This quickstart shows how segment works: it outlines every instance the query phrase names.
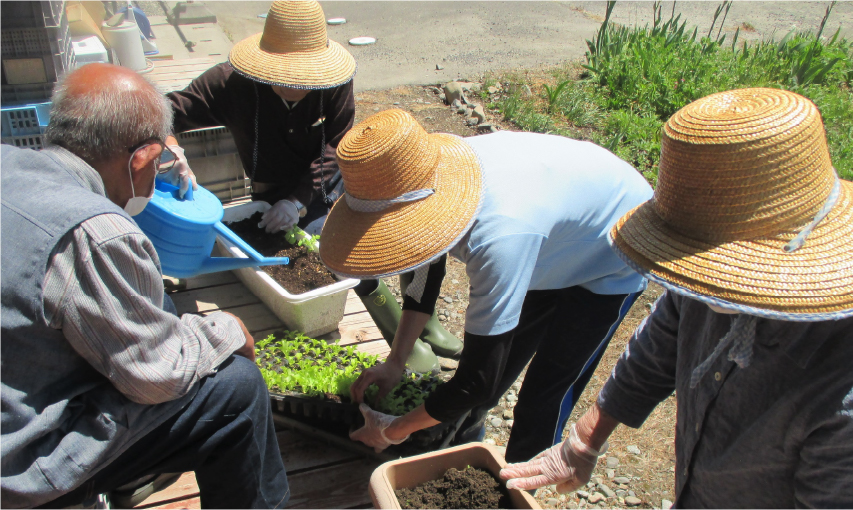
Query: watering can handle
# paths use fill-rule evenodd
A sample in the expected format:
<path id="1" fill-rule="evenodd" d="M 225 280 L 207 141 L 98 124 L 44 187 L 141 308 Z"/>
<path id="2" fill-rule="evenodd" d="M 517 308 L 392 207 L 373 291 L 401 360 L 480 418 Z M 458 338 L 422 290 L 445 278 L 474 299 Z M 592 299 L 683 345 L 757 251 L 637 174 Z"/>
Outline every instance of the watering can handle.
<path id="1" fill-rule="evenodd" d="M 158 173 L 155 184 L 157 189 L 164 192 L 172 193 L 175 199 L 182 200 L 194 200 L 193 195 L 193 188 L 191 182 L 188 189 L 185 194 L 183 199 L 180 199 L 177 192 L 180 188 L 164 180 L 163 180 Z"/>

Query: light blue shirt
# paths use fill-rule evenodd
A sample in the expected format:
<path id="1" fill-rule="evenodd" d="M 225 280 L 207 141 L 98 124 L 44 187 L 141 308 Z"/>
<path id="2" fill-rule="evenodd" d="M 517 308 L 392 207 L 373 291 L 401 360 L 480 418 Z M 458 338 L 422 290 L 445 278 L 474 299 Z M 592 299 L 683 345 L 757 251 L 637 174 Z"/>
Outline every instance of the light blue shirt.
<path id="1" fill-rule="evenodd" d="M 560 289 L 579 286 L 597 294 L 626 294 L 644 290 L 646 283 L 644 278 L 625 265 L 609 247 L 608 232 L 621 216 L 652 197 L 652 189 L 639 172 L 609 151 L 594 144 L 551 135 L 513 132 L 502 132 L 464 139 L 479 155 L 484 181 L 482 208 L 469 231 L 449 253 L 465 264 L 471 287 L 465 330 L 476 335 L 499 335 L 517 327 L 524 298 L 528 290 Z"/>

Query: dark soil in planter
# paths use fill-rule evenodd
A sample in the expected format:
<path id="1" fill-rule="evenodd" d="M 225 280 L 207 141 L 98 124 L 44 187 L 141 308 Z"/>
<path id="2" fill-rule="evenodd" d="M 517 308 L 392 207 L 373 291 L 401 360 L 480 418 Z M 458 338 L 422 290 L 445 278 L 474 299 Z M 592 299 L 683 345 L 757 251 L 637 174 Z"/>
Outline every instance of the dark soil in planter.
<path id="1" fill-rule="evenodd" d="M 453 468 L 446 471 L 442 479 L 429 481 L 410 489 L 397 489 L 395 493 L 402 509 L 426 509 L 430 508 L 443 509 L 487 509 L 510 508 L 510 500 L 501 482 L 494 477 L 491 473 L 485 470 L 468 466 L 464 471 Z"/>
<path id="2" fill-rule="evenodd" d="M 260 268 L 268 274 L 287 291 L 292 294 L 300 294 L 335 283 L 337 279 L 325 266 L 317 253 L 307 251 L 304 247 L 291 245 L 284 239 L 284 232 L 277 234 L 270 234 L 257 226 L 263 215 L 259 212 L 246 219 L 228 224 L 229 228 L 237 234 L 248 244 L 254 248 L 261 254 L 268 257 L 290 257 L 289 265 L 266 266 Z"/>

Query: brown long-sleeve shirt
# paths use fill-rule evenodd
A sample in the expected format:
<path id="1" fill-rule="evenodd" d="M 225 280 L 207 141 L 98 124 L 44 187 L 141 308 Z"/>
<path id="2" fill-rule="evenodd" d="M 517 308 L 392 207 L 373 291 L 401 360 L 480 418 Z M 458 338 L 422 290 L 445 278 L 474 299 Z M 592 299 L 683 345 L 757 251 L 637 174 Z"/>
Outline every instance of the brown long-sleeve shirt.
<path id="1" fill-rule="evenodd" d="M 246 173 L 256 182 L 278 185 L 277 196 L 282 198 L 293 195 L 306 206 L 322 196 L 320 185 L 324 181 L 328 193 L 330 180 L 338 171 L 335 155 L 337 146 L 343 136 L 353 125 L 355 108 L 352 82 L 331 89 L 312 91 L 289 110 L 270 85 L 257 83 L 234 72 L 229 63 L 222 63 L 213 67 L 194 80 L 184 90 L 168 93 L 175 113 L 174 132 L 224 125 L 231 131 Z M 321 157 L 323 124 L 325 124 L 325 154 Z M 258 135 L 257 144 L 257 162 L 254 161 L 256 131 Z"/>

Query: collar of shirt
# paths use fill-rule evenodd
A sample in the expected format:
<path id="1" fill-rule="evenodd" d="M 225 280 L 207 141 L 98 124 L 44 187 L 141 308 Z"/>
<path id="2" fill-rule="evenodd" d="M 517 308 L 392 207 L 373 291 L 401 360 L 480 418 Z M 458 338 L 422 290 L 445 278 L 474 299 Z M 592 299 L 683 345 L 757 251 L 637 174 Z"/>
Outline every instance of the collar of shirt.
<path id="1" fill-rule="evenodd" d="M 282 102 L 283 102 L 287 109 L 292 111 L 295 106 L 301 101 L 295 101 L 291 103 L 281 98 Z"/>
<path id="2" fill-rule="evenodd" d="M 49 145 L 42 150 L 42 152 L 54 157 L 59 163 L 63 165 L 80 184 L 93 192 L 106 197 L 106 193 L 102 178 L 98 172 L 83 160 L 71 152 L 64 148 L 56 145 Z"/>

